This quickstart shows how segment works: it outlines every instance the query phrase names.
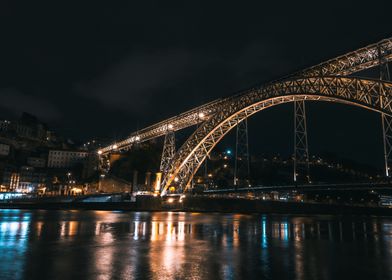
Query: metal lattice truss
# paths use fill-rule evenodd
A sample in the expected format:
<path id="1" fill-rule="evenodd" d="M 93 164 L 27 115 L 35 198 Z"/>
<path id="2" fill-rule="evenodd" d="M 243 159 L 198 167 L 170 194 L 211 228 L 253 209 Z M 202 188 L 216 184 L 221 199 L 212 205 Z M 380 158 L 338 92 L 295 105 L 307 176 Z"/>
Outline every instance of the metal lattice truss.
<path id="1" fill-rule="evenodd" d="M 389 177 L 391 176 L 391 172 L 390 168 L 392 165 L 392 148 L 391 150 L 392 144 L 392 117 L 383 113 L 381 114 L 383 133 L 384 154 L 384 158 L 385 174 L 388 178 Z"/>
<path id="2" fill-rule="evenodd" d="M 173 158 L 175 154 L 175 134 L 173 130 L 167 130 L 167 132 L 165 136 L 162 154 L 160 166 L 160 172 L 165 173 L 167 173 L 170 166 L 170 162 Z"/>
<path id="3" fill-rule="evenodd" d="M 392 60 L 392 37 L 379 42 L 327 61 L 318 65 L 303 70 L 281 80 L 288 79 L 294 77 L 330 76 L 335 75 L 344 76 L 380 65 L 380 60 L 383 64 Z M 219 99 L 198 107 L 174 117 L 165 120 L 136 132 L 133 132 L 130 136 L 123 140 L 112 144 L 101 149 L 98 153 L 103 154 L 126 149 L 129 149 L 132 145 L 165 135 L 166 129 L 169 124 L 173 125 L 175 131 L 183 129 L 203 122 L 220 110 L 220 106 L 227 102 L 228 99 Z"/>
<path id="4" fill-rule="evenodd" d="M 337 75 L 341 76 L 345 76 L 380 65 L 380 60 L 387 62 L 392 60 L 392 37 L 379 42 L 338 57 L 319 64 L 317 65 L 298 72 L 289 77 L 298 76 L 308 77 L 321 76 L 333 76 Z"/>
<path id="5" fill-rule="evenodd" d="M 392 127 L 391 125 L 392 121 L 391 117 L 382 113 L 381 116 L 382 123 L 383 139 L 384 157 L 384 161 L 385 173 L 386 177 L 390 177 L 390 170 L 392 163 Z M 383 51 L 381 47 L 377 50 L 379 51 L 380 69 L 380 80 L 390 81 L 390 75 L 389 71 L 388 62 L 386 58 L 382 55 Z M 380 103 L 384 103 L 383 96 L 380 96 Z"/>
<path id="6" fill-rule="evenodd" d="M 309 100 L 337 102 L 354 105 L 383 113 L 390 116 L 392 112 L 392 84 L 387 82 L 359 78 L 339 77 L 312 77 L 310 78 L 294 78 L 276 82 L 252 89 L 243 94 L 230 98 L 221 106 L 219 111 L 197 129 L 180 148 L 171 162 L 170 172 L 163 174 L 162 196 L 166 193 L 169 186 L 174 186 L 181 190 L 186 190 L 189 186 L 194 174 L 214 147 L 225 135 L 241 121 L 262 110 L 276 105 L 289 102 Z"/>
<path id="7" fill-rule="evenodd" d="M 247 119 L 245 119 L 237 124 L 236 139 L 235 163 L 234 170 L 234 186 L 238 186 L 241 180 L 249 180 L 250 168 L 249 154 L 248 133 L 248 128 Z"/>
<path id="8" fill-rule="evenodd" d="M 294 182 L 298 182 L 299 180 L 303 182 L 309 182 L 309 155 L 308 151 L 307 130 L 306 117 L 305 102 L 304 100 L 294 101 L 294 156 L 293 160 L 294 168 L 294 172 L 293 176 Z M 301 178 L 301 176 L 305 176 L 305 178 Z"/>
<path id="9" fill-rule="evenodd" d="M 174 117 L 165 120 L 156 124 L 150 126 L 139 131 L 133 133 L 126 139 L 112 144 L 99 150 L 99 153 L 104 155 L 111 152 L 116 151 L 126 150 L 132 147 L 134 144 L 144 142 L 158 137 L 165 136 L 168 126 L 172 127 L 172 131 L 177 131 L 203 122 L 208 119 L 213 115 L 219 110 L 220 106 L 224 101 L 224 99 L 219 99 L 193 109 Z"/>
<path id="10" fill-rule="evenodd" d="M 103 174 L 107 174 L 109 171 L 111 166 L 110 161 L 110 156 L 111 155 L 107 154 L 99 157 L 98 167 L 102 175 Z"/>

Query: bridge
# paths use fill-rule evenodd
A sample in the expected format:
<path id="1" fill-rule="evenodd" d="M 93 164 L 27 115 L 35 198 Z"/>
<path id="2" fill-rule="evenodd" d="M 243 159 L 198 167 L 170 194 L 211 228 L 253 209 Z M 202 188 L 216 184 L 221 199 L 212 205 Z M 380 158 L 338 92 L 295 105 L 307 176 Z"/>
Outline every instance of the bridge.
<path id="1" fill-rule="evenodd" d="M 110 167 L 107 157 L 110 153 L 123 151 L 131 149 L 136 144 L 160 137 L 165 137 L 160 168 L 160 173 L 154 190 L 162 195 L 174 192 L 185 192 L 192 187 L 193 178 L 197 171 L 213 149 L 233 127 L 237 129 L 234 176 L 234 185 L 238 185 L 238 180 L 242 171 L 249 170 L 249 161 L 247 127 L 247 119 L 254 114 L 265 109 L 288 102 L 294 102 L 294 135 L 293 182 L 309 181 L 309 160 L 305 102 L 318 101 L 339 103 L 356 106 L 380 113 L 382 126 L 385 173 L 386 178 L 391 176 L 392 149 L 392 84 L 390 80 L 388 64 L 392 59 L 392 37 L 332 59 L 282 78 L 247 90 L 233 96 L 216 100 L 132 133 L 125 139 L 98 150 L 102 169 L 107 171 Z M 192 126 L 197 127 L 192 134 L 177 151 L 175 145 L 175 132 Z M 372 79 L 358 75 L 360 71 L 379 67 L 379 79 Z"/>

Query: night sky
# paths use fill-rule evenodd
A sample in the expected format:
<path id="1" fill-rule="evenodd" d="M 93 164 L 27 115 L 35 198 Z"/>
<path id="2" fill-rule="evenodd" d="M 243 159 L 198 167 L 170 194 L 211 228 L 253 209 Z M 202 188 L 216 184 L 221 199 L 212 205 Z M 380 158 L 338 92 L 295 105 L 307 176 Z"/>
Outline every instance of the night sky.
<path id="1" fill-rule="evenodd" d="M 362 4 L 357 1 L 314 1 L 306 3 L 301 1 L 257 1 L 253 2 L 237 1 L 231 4 L 227 1 L 182 1 L 176 3 L 169 1 L 25 1 L 4 1 L 0 2 L 1 37 L 0 56 L 0 118 L 15 118 L 25 111 L 36 115 L 63 135 L 82 140 L 98 137 L 117 139 L 137 129 L 217 98 L 227 96 L 257 84 L 265 82 L 392 36 L 391 1 L 367 1 Z M 309 144 L 311 154 L 328 151 L 379 167 L 382 165 L 382 142 L 379 114 L 337 104 L 308 104 Z M 293 110 L 291 105 L 283 105 L 258 114 L 250 120 L 251 151 L 289 154 L 292 149 Z"/>

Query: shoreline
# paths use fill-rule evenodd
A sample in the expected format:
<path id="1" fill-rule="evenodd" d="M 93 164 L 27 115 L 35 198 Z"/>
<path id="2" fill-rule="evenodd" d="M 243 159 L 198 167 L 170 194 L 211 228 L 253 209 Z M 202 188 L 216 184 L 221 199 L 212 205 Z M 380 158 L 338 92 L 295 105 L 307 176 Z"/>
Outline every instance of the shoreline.
<path id="1" fill-rule="evenodd" d="M 47 210 L 86 210 L 109 211 L 127 211 L 156 212 L 160 211 L 183 212 L 216 213 L 233 213 L 256 214 L 300 214 L 307 215 L 311 214 L 332 215 L 363 215 L 386 216 L 392 216 L 392 208 L 361 206 L 309 203 L 252 200 L 244 199 L 220 198 L 214 198 L 192 197 L 181 203 L 167 204 L 157 198 L 139 199 L 135 202 L 84 202 L 32 201 L 19 201 L 0 203 L 0 209 Z"/>

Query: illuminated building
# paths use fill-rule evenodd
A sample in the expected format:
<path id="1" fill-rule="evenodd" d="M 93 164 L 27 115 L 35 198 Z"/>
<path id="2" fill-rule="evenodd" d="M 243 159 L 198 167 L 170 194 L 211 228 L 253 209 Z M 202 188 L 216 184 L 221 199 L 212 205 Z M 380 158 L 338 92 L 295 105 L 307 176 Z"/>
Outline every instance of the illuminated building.
<path id="1" fill-rule="evenodd" d="M 48 162 L 47 167 L 50 168 L 68 168 L 73 166 L 78 163 L 82 162 L 86 159 L 89 154 L 89 153 L 85 151 L 69 150 L 50 150 L 48 156 Z"/>

